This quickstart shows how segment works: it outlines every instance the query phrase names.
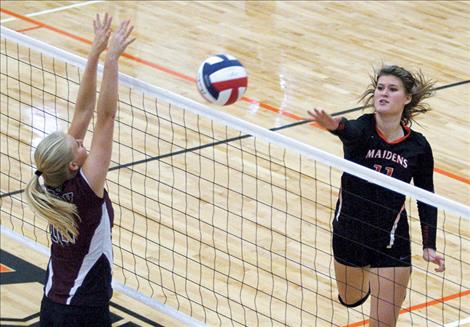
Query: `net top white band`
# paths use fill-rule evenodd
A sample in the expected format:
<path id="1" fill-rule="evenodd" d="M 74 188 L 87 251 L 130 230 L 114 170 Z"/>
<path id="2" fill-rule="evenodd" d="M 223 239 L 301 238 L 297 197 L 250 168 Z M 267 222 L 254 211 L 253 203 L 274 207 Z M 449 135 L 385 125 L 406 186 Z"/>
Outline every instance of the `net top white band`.
<path id="1" fill-rule="evenodd" d="M 433 206 L 450 211 L 466 219 L 470 219 L 470 207 L 455 201 L 451 200 L 372 170 L 285 136 L 227 114 L 210 108 L 192 100 L 121 73 L 119 73 L 119 81 L 128 86 L 169 102 L 192 112 L 222 123 L 253 136 L 278 145 L 290 150 L 294 150 L 305 156 L 364 179 L 402 194 L 406 195 Z M 86 59 L 9 29 L 1 26 L 1 35 L 29 47 L 56 58 L 73 64 L 79 67 L 85 67 Z M 103 67 L 99 65 L 98 72 L 102 73 Z"/>

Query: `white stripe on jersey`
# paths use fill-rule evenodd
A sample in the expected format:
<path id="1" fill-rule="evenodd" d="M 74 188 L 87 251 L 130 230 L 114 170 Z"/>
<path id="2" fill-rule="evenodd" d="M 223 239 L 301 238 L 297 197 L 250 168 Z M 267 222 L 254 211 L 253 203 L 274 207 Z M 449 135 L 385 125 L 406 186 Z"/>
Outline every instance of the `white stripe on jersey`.
<path id="1" fill-rule="evenodd" d="M 102 211 L 100 223 L 97 227 L 91 240 L 90 244 L 89 251 L 84 258 L 76 279 L 75 278 L 74 285 L 69 292 L 69 296 L 67 299 L 66 304 L 70 304 L 73 297 L 78 289 L 82 284 L 88 273 L 103 254 L 106 256 L 112 268 L 113 261 L 112 258 L 112 252 L 111 231 L 110 220 L 106 205 L 106 201 L 104 201 L 102 205 Z M 88 185 L 90 185 L 82 170 L 79 172 Z"/>
<path id="2" fill-rule="evenodd" d="M 112 238 L 110 220 L 106 205 L 106 201 L 105 203 L 104 201 L 102 211 L 103 209 L 103 216 L 105 216 L 105 220 L 104 222 L 105 226 L 104 228 L 109 231 L 109 233 L 103 240 L 103 252 L 104 254 L 107 258 L 109 262 L 111 268 L 111 272 L 112 274 L 113 260 Z"/>
<path id="3" fill-rule="evenodd" d="M 76 279 L 75 278 L 74 284 L 69 293 L 66 303 L 69 305 L 78 288 L 81 286 L 88 273 L 101 256 L 105 254 L 109 261 L 109 256 L 107 252 L 109 251 L 109 245 L 111 236 L 110 233 L 110 229 L 109 216 L 106 207 L 105 201 L 102 206 L 102 211 L 101 220 L 95 231 L 90 243 L 89 251 L 84 258 Z"/>
<path id="4" fill-rule="evenodd" d="M 337 222 L 338 220 L 339 222 L 339 217 L 341 212 L 342 204 L 342 191 L 340 188 L 339 193 L 339 201 L 338 210 L 335 218 Z"/>
<path id="5" fill-rule="evenodd" d="M 45 295 L 47 296 L 50 291 L 52 287 L 52 282 L 53 272 L 52 261 L 53 260 L 49 259 L 48 268 L 49 273 L 48 275 L 48 279 L 45 286 Z"/>
<path id="6" fill-rule="evenodd" d="M 400 220 L 401 214 L 405 208 L 405 203 L 404 203 L 401 208 L 394 222 L 394 224 L 391 230 L 390 235 L 390 242 L 388 246 L 386 247 L 389 249 L 393 246 L 395 239 L 395 232 L 397 228 L 399 220 Z"/>

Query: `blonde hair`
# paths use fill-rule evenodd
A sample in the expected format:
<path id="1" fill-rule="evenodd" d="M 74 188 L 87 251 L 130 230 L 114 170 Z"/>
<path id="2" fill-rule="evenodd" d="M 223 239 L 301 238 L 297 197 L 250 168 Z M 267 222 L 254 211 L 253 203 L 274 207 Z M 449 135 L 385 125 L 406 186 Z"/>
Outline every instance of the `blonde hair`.
<path id="1" fill-rule="evenodd" d="M 47 220 L 61 235 L 64 240 L 73 243 L 78 235 L 78 231 L 77 222 L 75 218 L 79 219 L 77 208 L 75 204 L 63 200 L 55 195 L 48 192 L 45 187 L 40 184 L 39 180 L 39 176 L 35 174 L 26 187 L 25 191 L 26 199 L 35 213 Z M 71 145 L 66 138 L 67 134 L 60 132 L 54 132 L 42 140 L 39 144 L 34 154 L 37 169 L 41 172 L 46 185 L 53 187 L 61 186 L 66 180 L 70 179 L 75 175 L 69 169 L 69 163 L 74 159 Z"/>

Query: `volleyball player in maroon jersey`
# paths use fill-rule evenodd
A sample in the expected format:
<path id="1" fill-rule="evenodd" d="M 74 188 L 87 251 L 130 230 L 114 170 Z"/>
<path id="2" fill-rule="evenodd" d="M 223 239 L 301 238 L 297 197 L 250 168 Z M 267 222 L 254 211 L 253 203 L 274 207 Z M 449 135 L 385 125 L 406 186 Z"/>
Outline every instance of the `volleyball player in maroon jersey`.
<path id="1" fill-rule="evenodd" d="M 411 272 L 411 250 L 407 217 L 405 206 L 405 196 L 389 190 L 344 172 L 341 179 L 341 187 L 333 222 L 333 249 L 335 260 L 335 270 L 340 303 L 348 307 L 353 307 L 363 304 L 371 293 L 370 326 L 395 326 L 404 299 Z M 362 99 L 366 99 L 366 105 L 373 103 L 374 113 L 363 115 L 356 120 L 348 120 L 344 118 L 333 118 L 323 110 L 317 108 L 307 111 L 309 115 L 323 127 L 339 137 L 343 144 L 344 155 L 346 159 L 409 183 L 413 179 L 414 185 L 433 193 L 433 157 L 431 147 L 423 135 L 412 130 L 410 126 L 414 116 L 430 109 L 421 101 L 432 95 L 432 83 L 426 81 L 421 73 L 413 74 L 399 66 L 383 66 L 373 80 L 371 86 L 364 94 Z M 423 258 L 437 265 L 436 271 L 441 273 L 445 269 L 443 256 L 436 254 L 436 234 L 437 208 L 418 201 L 418 208 L 422 232 Z"/>
<path id="2" fill-rule="evenodd" d="M 95 35 L 78 93 L 74 115 L 68 133 L 56 132 L 43 139 L 39 144 L 34 154 L 37 170 L 25 191 L 26 197 L 33 210 L 48 221 L 51 235 L 51 256 L 48 264 L 40 317 L 40 326 L 111 326 L 109 303 L 112 295 L 111 276 L 113 258 L 112 253 L 111 230 L 113 222 L 113 207 L 104 186 L 111 159 L 114 123 L 117 107 L 118 73 L 118 60 L 125 49 L 134 39 L 128 38 L 133 28 L 129 25 L 129 21 L 123 21 L 115 32 L 111 33 L 112 18 L 106 14 L 102 21 L 98 14 L 93 23 Z M 97 107 L 97 117 L 89 155 L 83 145 L 83 140 L 94 112 L 96 99 L 96 79 L 99 56 L 107 47 L 101 89 Z M 44 187 L 40 185 L 39 176 L 44 178 Z"/>

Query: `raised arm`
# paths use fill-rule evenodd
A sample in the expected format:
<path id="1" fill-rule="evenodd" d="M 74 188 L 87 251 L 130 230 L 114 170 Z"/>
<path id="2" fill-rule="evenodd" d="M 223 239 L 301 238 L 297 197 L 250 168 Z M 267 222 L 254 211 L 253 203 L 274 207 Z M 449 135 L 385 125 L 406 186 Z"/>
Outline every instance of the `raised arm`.
<path id="1" fill-rule="evenodd" d="M 117 31 L 111 37 L 104 65 L 103 77 L 99 99 L 98 99 L 96 124 L 89 155 L 82 167 L 82 169 L 93 191 L 101 198 L 104 193 L 104 185 L 111 158 L 112 150 L 114 124 L 117 107 L 118 91 L 118 62 L 119 58 L 129 44 L 136 39 L 129 39 L 129 36 L 133 29 L 129 24 L 129 20 L 121 23 Z"/>
<path id="2" fill-rule="evenodd" d="M 71 135 L 76 139 L 83 139 L 85 135 L 94 112 L 96 101 L 96 83 L 97 67 L 100 54 L 106 49 L 111 31 L 110 29 L 112 18 L 106 13 L 102 22 L 98 13 L 93 23 L 95 37 L 89 53 L 86 66 L 83 74 L 78 93 L 74 114 L 71 125 L 67 133 Z"/>

